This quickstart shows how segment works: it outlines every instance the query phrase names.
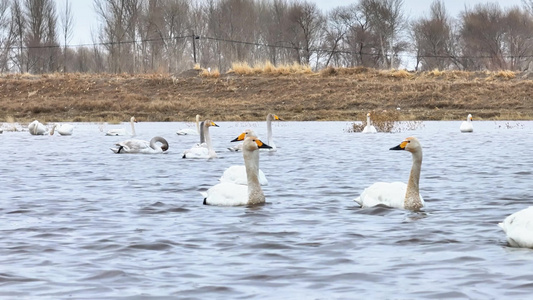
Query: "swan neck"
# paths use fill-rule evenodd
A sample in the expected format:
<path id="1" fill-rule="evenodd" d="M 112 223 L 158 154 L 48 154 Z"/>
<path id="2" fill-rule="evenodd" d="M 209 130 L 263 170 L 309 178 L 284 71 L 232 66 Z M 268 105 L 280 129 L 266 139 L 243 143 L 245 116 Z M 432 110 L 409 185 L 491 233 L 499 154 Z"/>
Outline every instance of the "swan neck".
<path id="1" fill-rule="evenodd" d="M 267 135 L 268 145 L 271 145 L 272 143 L 272 122 L 271 118 L 267 117 Z"/>
<path id="2" fill-rule="evenodd" d="M 136 136 L 135 128 L 134 123 L 134 121 L 130 121 L 131 126 L 132 130 L 132 136 Z"/>
<path id="3" fill-rule="evenodd" d="M 263 192 L 258 178 L 259 170 L 259 151 L 252 151 L 244 150 L 243 153 L 247 178 L 248 190 L 248 204 L 253 205 L 263 203 L 265 202 L 265 197 Z"/>
<path id="4" fill-rule="evenodd" d="M 412 152 L 413 162 L 408 182 L 407 184 L 407 188 L 404 205 L 406 209 L 417 211 L 421 209 L 423 205 L 420 198 L 419 189 L 419 183 L 421 170 L 422 160 L 422 151 Z"/>
<path id="5" fill-rule="evenodd" d="M 370 116 L 367 116 L 367 125 L 370 125 L 371 119 L 370 121 Z"/>
<path id="6" fill-rule="evenodd" d="M 216 153 L 212 145 L 211 139 L 209 131 L 209 127 L 204 124 L 203 130 L 204 136 L 208 151 L 209 155 L 209 158 L 212 158 L 217 157 Z"/>

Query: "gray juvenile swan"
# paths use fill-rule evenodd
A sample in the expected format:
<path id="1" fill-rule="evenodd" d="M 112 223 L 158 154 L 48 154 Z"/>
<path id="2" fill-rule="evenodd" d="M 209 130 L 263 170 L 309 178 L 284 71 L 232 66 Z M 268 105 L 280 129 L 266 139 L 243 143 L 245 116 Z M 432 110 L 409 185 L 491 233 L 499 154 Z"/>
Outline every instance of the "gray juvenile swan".
<path id="1" fill-rule="evenodd" d="M 201 193 L 204 197 L 204 204 L 208 205 L 229 206 L 252 205 L 261 204 L 265 202 L 265 197 L 258 178 L 259 168 L 259 149 L 262 148 L 269 149 L 270 147 L 255 137 L 250 136 L 245 139 L 243 145 L 243 156 L 245 164 L 247 180 L 247 185 L 243 185 L 230 182 L 222 182 L 212 187 L 206 192 Z"/>
<path id="2" fill-rule="evenodd" d="M 168 142 L 163 138 L 159 136 L 151 138 L 150 142 L 143 140 L 135 139 L 131 139 L 120 142 L 115 145 L 119 148 L 110 148 L 114 153 L 121 154 L 126 154 L 128 153 L 133 154 L 137 153 L 146 154 L 157 154 L 162 153 L 168 150 L 169 146 Z"/>
<path id="3" fill-rule="evenodd" d="M 389 150 L 406 150 L 411 152 L 413 161 L 409 178 L 408 184 L 401 182 L 378 182 L 373 184 L 364 190 L 354 201 L 363 207 L 372 207 L 380 204 L 390 207 L 418 211 L 424 206 L 424 201 L 419 192 L 419 183 L 422 160 L 422 148 L 418 140 L 414 137 L 408 137 L 399 145 Z"/>
<path id="4" fill-rule="evenodd" d="M 205 139 L 205 145 L 201 143 L 202 144 L 196 144 L 191 148 L 183 152 L 182 158 L 197 159 L 208 159 L 217 157 L 216 153 L 212 145 L 211 139 L 209 131 L 209 127 L 220 127 L 212 121 L 206 119 L 201 127 L 203 135 Z"/>

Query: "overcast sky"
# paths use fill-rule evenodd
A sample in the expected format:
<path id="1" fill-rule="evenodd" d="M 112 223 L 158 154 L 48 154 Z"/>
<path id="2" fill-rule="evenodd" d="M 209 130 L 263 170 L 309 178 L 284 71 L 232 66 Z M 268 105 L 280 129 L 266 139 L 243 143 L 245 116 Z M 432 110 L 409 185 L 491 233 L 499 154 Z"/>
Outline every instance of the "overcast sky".
<path id="1" fill-rule="evenodd" d="M 83 44 L 92 42 L 91 34 L 97 30 L 97 17 L 94 12 L 93 4 L 94 0 L 70 0 L 73 9 L 74 25 L 74 35 L 68 44 Z M 514 6 L 522 6 L 522 0 L 501 0 L 495 1 L 467 0 L 445 0 L 444 2 L 447 10 L 452 17 L 458 16 L 460 12 L 464 10 L 465 6 L 470 9 L 479 3 L 495 2 L 499 3 L 502 8 L 506 8 Z M 410 18 L 415 18 L 428 13 L 431 0 L 404 0 L 404 5 L 403 7 L 405 15 Z M 340 6 L 345 6 L 359 1 L 339 0 L 306 0 L 317 3 L 318 7 L 325 12 L 333 8 Z M 66 0 L 55 0 L 57 4 L 58 14 L 64 10 Z"/>

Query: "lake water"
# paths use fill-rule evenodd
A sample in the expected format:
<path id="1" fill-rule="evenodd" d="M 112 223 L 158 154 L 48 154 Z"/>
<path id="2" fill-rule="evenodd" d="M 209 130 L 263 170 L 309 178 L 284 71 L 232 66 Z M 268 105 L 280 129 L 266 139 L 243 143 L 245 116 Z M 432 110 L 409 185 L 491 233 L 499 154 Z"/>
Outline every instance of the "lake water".
<path id="1" fill-rule="evenodd" d="M 117 155 L 108 149 L 125 138 L 105 136 L 96 124 L 75 124 L 73 136 L 32 136 L 27 132 L 5 132 L 0 135 L 1 166 L 0 245 L 0 299 L 411 299 L 423 298 L 440 299 L 529 299 L 533 292 L 533 250 L 507 247 L 505 233 L 496 225 L 507 216 L 533 204 L 533 122 L 474 122 L 474 133 L 459 133 L 460 122 L 425 122 L 416 130 L 393 133 L 364 134 L 347 132 L 349 122 L 286 122 L 274 122 L 273 130 L 278 152 L 261 154 L 260 165 L 270 182 L 263 188 L 268 204 L 254 208 L 203 206 L 200 193 L 216 183 L 226 167 L 243 163 L 242 154 L 226 151 L 232 139 L 248 127 L 254 129 L 259 136 L 267 136 L 264 122 L 216 122 L 221 126 L 210 130 L 219 158 L 207 161 L 181 159 L 181 152 L 195 144 L 199 136 L 178 136 L 175 132 L 191 123 L 136 123 L 137 138 L 148 139 L 158 134 L 170 141 L 169 153 L 157 155 Z M 420 187 L 427 208 L 418 213 L 380 207 L 360 210 L 353 200 L 367 186 L 377 181 L 407 181 L 412 157 L 408 152 L 387 150 L 409 136 L 419 137 L 424 153 Z M 122 125 L 106 125 L 107 130 Z"/>

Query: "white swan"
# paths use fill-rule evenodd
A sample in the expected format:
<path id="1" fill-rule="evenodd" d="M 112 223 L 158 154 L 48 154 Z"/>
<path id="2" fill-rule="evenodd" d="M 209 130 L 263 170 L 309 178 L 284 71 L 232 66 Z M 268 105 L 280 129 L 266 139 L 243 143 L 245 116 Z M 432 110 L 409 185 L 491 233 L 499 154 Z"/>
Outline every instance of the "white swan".
<path id="1" fill-rule="evenodd" d="M 527 208 L 512 214 L 505 218 L 503 222 L 498 224 L 499 227 L 503 229 L 506 234 L 509 245 L 513 247 L 533 248 L 533 205 Z"/>
<path id="2" fill-rule="evenodd" d="M 389 150 L 406 150 L 411 152 L 413 161 L 407 186 L 404 182 L 394 182 L 390 183 L 384 182 L 378 182 L 365 189 L 360 196 L 353 200 L 363 207 L 372 207 L 380 204 L 390 207 L 418 211 L 424 206 L 424 201 L 422 197 L 419 193 L 419 183 L 422 160 L 422 149 L 418 140 L 414 137 L 409 137 L 399 145 Z"/>
<path id="3" fill-rule="evenodd" d="M 29 124 L 28 127 L 30 134 L 35 135 L 44 135 L 48 132 L 48 128 L 37 120 L 35 120 Z"/>
<path id="4" fill-rule="evenodd" d="M 196 135 L 200 134 L 200 127 L 199 122 L 200 116 L 198 113 L 196 116 L 196 130 L 195 130 L 191 128 L 186 128 L 178 130 L 177 133 L 179 135 Z"/>
<path id="5" fill-rule="evenodd" d="M 470 114 L 468 114 L 467 119 L 466 121 L 463 121 L 460 127 L 460 131 L 463 132 L 473 132 L 472 117 L 472 115 Z"/>
<path id="6" fill-rule="evenodd" d="M 208 159 L 217 157 L 216 153 L 212 145 L 211 139 L 209 131 L 209 127 L 220 127 L 209 119 L 203 122 L 202 128 L 203 135 L 205 139 L 205 145 L 202 143 L 196 144 L 188 150 L 184 150 L 182 158 L 203 159 Z"/>
<path id="7" fill-rule="evenodd" d="M 134 123 L 138 122 L 137 121 L 135 117 L 133 115 L 130 119 L 131 128 L 132 130 L 131 134 L 127 132 L 128 131 L 124 128 L 113 129 L 109 130 L 106 134 L 106 136 L 122 136 L 129 135 L 134 136 L 136 135 Z"/>
<path id="8" fill-rule="evenodd" d="M 367 118 L 366 125 L 363 130 L 362 133 L 377 133 L 377 131 L 375 127 L 371 124 L 370 113 L 367 113 Z"/>
<path id="9" fill-rule="evenodd" d="M 155 136 L 149 142 L 144 140 L 135 139 L 131 139 L 120 142 L 115 145 L 119 148 L 110 148 L 113 152 L 118 154 L 125 153 L 130 153 L 153 154 L 157 154 L 162 153 L 168 150 L 169 146 L 168 142 L 163 138 L 159 136 Z"/>
<path id="10" fill-rule="evenodd" d="M 268 144 L 271 148 L 268 149 L 268 151 L 276 151 L 276 149 L 277 149 L 272 137 L 272 129 L 271 122 L 274 120 L 282 121 L 282 119 L 277 116 L 277 115 L 269 113 L 267 116 L 266 120 L 267 126 L 267 142 Z"/>
<path id="11" fill-rule="evenodd" d="M 56 124 L 55 130 L 61 135 L 72 135 L 74 127 L 70 124 Z"/>
<path id="12" fill-rule="evenodd" d="M 204 196 L 204 204 L 209 205 L 229 206 L 250 205 L 255 205 L 265 203 L 265 198 L 258 178 L 259 166 L 259 148 L 271 148 L 255 137 L 248 137 L 244 140 L 243 147 L 243 156 L 245 164 L 247 179 L 247 185 L 242 185 L 231 182 L 222 182 L 212 187 L 205 192 L 200 193 Z"/>

